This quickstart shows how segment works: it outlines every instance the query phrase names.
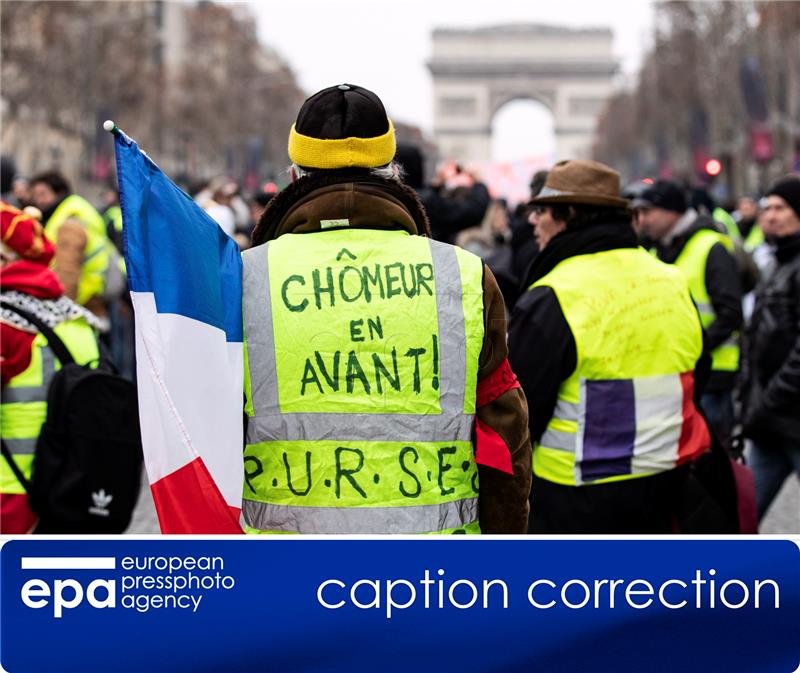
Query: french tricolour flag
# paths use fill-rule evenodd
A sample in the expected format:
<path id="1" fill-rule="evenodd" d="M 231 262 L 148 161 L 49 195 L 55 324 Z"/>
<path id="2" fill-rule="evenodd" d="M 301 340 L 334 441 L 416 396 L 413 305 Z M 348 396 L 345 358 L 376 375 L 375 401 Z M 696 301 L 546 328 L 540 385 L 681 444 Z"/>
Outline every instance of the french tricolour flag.
<path id="1" fill-rule="evenodd" d="M 242 533 L 239 523 L 243 477 L 243 394 L 242 265 L 238 246 L 123 133 L 115 131 L 115 150 L 124 228 L 124 252 L 135 316 L 139 410 L 146 467 L 162 533 Z"/>
<path id="2" fill-rule="evenodd" d="M 578 412 L 578 432 L 576 446 L 576 463 L 578 483 L 587 483 L 598 479 L 631 474 L 642 474 L 666 471 L 694 459 L 709 449 L 711 441 L 707 426 L 694 404 L 694 371 L 678 374 L 643 377 L 634 379 L 600 380 L 584 380 L 581 384 L 581 401 Z"/>

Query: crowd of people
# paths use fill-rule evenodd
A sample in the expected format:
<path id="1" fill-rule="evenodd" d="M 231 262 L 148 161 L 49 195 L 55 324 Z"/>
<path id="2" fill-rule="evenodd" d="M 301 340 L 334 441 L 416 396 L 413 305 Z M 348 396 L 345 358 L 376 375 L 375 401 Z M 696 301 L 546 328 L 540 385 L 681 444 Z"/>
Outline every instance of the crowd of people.
<path id="1" fill-rule="evenodd" d="M 734 467 L 745 455 L 754 475 L 758 517 L 763 517 L 788 476 L 800 472 L 800 175 L 785 176 L 760 194 L 743 195 L 730 213 L 712 202 L 706 191 L 669 179 L 645 179 L 623 186 L 614 168 L 589 160 L 563 160 L 531 177 L 531 199 L 512 211 L 471 171 L 449 161 L 426 180 L 422 150 L 395 142 L 394 129 L 377 95 L 353 84 L 322 89 L 305 102 L 289 135 L 290 185 L 282 190 L 271 181 L 248 199 L 234 180 L 219 177 L 192 190 L 197 203 L 243 250 L 244 275 L 246 470 L 242 516 L 249 531 L 376 533 L 389 532 L 600 533 L 735 532 L 747 529 L 740 517 L 743 489 Z M 122 373 L 135 377 L 133 313 L 126 291 L 122 217 L 117 189 L 109 188 L 98 208 L 73 191 L 67 178 L 54 170 L 18 179 L 10 159 L 2 165 L 2 433 L 5 457 L 0 464 L 3 532 L 26 532 L 36 524 L 16 472 L 30 477 L 52 369 L 47 342 L 14 308 L 32 312 L 47 322 L 86 363 L 106 348 Z M 353 323 L 381 311 L 367 340 Z M 346 302 L 320 303 L 320 292 L 334 292 L 334 277 Z M 307 278 L 316 292 L 316 311 L 307 309 Z M 276 477 L 276 455 L 282 456 L 286 479 Z M 280 283 L 281 293 L 263 294 L 270 283 Z M 311 335 L 316 351 L 305 357 Z"/>

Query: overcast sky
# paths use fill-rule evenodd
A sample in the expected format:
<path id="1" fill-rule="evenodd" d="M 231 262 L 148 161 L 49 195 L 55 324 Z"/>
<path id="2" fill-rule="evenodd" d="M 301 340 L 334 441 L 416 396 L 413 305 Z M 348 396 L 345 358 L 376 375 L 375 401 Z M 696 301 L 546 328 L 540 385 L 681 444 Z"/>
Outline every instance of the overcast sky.
<path id="1" fill-rule="evenodd" d="M 512 23 L 537 23 L 575 27 L 610 27 L 614 32 L 614 50 L 621 63 L 623 73 L 634 73 L 650 41 L 652 10 L 649 0 L 632 0 L 613 2 L 606 0 L 560 0 L 545 2 L 538 0 L 292 0 L 270 1 L 252 3 L 262 40 L 274 48 L 288 61 L 303 88 L 310 94 L 322 88 L 347 81 L 367 87 L 380 95 L 392 119 L 417 125 L 430 135 L 433 124 L 432 79 L 425 65 L 432 52 L 432 29 L 442 27 L 473 27 Z M 528 139 L 521 143 L 521 135 L 533 127 L 553 125 L 547 112 L 528 105 L 512 103 L 498 113 L 496 135 L 511 139 L 494 138 L 502 159 L 518 158 L 511 156 L 522 145 L 538 153 L 548 150 L 553 138 Z M 533 149 L 529 142 L 539 143 Z"/>
<path id="2" fill-rule="evenodd" d="M 541 1 L 533 0 L 292 0 L 288 2 L 253 2 L 253 10 L 257 18 L 260 36 L 289 62 L 303 87 L 311 93 L 332 84 L 350 81 L 374 90 L 384 100 L 390 115 L 428 130 L 432 128 L 432 82 L 425 64 L 432 50 L 431 32 L 436 27 L 472 27 L 511 23 L 539 23 L 577 27 L 610 27 L 614 32 L 615 53 L 622 63 L 623 73 L 635 71 L 644 50 L 649 43 L 653 12 L 647 0 L 616 2 L 592 0 Z"/>

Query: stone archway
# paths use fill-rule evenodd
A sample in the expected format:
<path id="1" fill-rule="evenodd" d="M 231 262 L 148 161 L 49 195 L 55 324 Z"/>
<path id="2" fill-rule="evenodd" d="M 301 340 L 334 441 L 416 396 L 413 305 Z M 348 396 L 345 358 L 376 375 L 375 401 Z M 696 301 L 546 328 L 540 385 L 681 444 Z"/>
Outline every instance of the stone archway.
<path id="1" fill-rule="evenodd" d="M 490 120 L 491 136 L 490 141 L 491 149 L 490 162 L 512 162 L 541 159 L 547 167 L 552 165 L 555 155 L 555 122 L 551 109 L 536 99 L 526 98 L 513 98 L 501 104 Z"/>
<path id="2" fill-rule="evenodd" d="M 613 78 L 619 67 L 612 54 L 612 32 L 608 29 L 576 29 L 537 25 L 511 25 L 473 29 L 436 29 L 433 34 L 433 55 L 428 64 L 434 83 L 434 133 L 442 156 L 462 161 L 483 161 L 490 157 L 491 121 L 498 109 L 511 100 L 522 98 L 534 99 L 549 108 L 555 121 L 556 158 L 589 158 L 597 116 L 613 90 Z"/>

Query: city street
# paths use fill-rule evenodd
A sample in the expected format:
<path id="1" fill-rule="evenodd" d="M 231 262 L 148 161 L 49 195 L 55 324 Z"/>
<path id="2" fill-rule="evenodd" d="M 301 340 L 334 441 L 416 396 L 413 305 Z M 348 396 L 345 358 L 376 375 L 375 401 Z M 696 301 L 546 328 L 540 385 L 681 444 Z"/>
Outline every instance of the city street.
<path id="1" fill-rule="evenodd" d="M 260 529 L 319 533 L 428 531 L 414 518 L 398 528 L 379 508 L 397 508 L 395 483 L 410 509 L 451 533 L 480 521 L 484 532 L 670 530 L 676 495 L 646 484 L 706 450 L 688 394 L 705 340 L 711 358 L 702 403 L 711 430 L 724 440 L 739 425 L 753 438 L 766 431 L 778 452 L 794 453 L 800 433 L 798 307 L 800 275 L 800 57 L 800 0 L 633 2 L 621 13 L 587 1 L 550 6 L 503 1 L 464 9 L 455 1 L 412 2 L 383 28 L 386 11 L 362 0 L 297 0 L 292 11 L 264 3 L 151 0 L 81 2 L 2 0 L 1 124 L 3 232 L 3 434 L 23 472 L 33 472 L 30 456 L 51 399 L 45 347 L 24 315 L 31 310 L 50 326 L 76 331 L 63 345 L 92 362 L 98 331 L 120 377 L 137 381 L 143 454 L 168 494 L 196 505 L 168 522 L 176 501 L 162 503 L 166 532 L 238 531 L 222 502 L 191 500 L 197 484 L 175 488 L 186 461 L 199 454 L 226 500 L 241 490 L 241 474 L 224 474 L 240 458 L 241 386 L 236 376 L 250 363 L 245 395 L 253 409 L 279 409 L 274 419 L 256 421 L 258 442 L 286 441 L 307 458 L 308 489 L 296 492 L 285 455 L 289 493 L 266 465 L 281 458 L 270 448 L 255 456 Z M 789 477 L 761 524 L 762 534 L 800 534 L 800 480 Z M 74 425 L 134 448 L 137 425 L 126 404 L 98 394 L 128 421 L 126 429 L 108 412 Z M 432 441 L 464 442 L 461 472 L 419 454 L 419 475 L 401 457 Z M 348 500 L 339 490 L 342 455 L 387 464 Z M 127 534 L 158 534 L 160 529 L 146 479 Z M 531 460 L 544 482 L 578 487 L 550 500 L 546 483 L 533 497 L 532 515 L 525 518 Z M 341 440 L 396 442 L 400 460 L 338 446 Z M 109 492 L 121 508 L 123 488 L 105 486 L 73 500 L 94 499 L 88 514 L 104 513 Z M 314 52 L 344 15 L 357 40 Z M 473 461 L 511 473 L 515 486 L 483 475 L 479 512 Z M 270 296 L 248 267 L 256 259 L 268 265 Z M 28 531 L 27 510 L 3 503 L 20 517 L 8 530 Z M 465 413 L 481 417 L 470 454 Z M 138 478 L 114 452 L 118 477 Z M 249 253 L 269 242 L 268 256 Z M 768 455 L 758 478 L 770 476 Z M 409 414 L 400 428 L 391 414 Z"/>

